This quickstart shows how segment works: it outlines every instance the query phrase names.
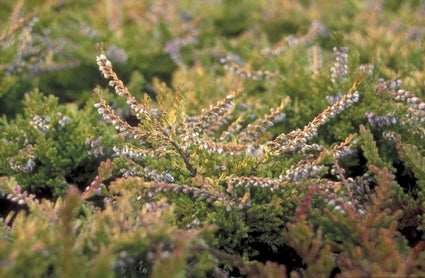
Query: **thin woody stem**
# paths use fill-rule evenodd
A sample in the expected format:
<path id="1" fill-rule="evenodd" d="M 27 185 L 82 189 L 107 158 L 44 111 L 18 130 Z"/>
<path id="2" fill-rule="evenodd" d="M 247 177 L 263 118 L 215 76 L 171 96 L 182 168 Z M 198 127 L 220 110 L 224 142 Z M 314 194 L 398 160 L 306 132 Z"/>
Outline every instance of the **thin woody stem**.
<path id="1" fill-rule="evenodd" d="M 193 166 L 190 162 L 189 156 L 180 148 L 176 141 L 172 140 L 170 140 L 171 145 L 173 146 L 182 158 L 185 163 L 186 167 L 189 171 L 191 173 L 192 177 L 196 176 L 197 172 L 197 169 L 193 167 Z"/>

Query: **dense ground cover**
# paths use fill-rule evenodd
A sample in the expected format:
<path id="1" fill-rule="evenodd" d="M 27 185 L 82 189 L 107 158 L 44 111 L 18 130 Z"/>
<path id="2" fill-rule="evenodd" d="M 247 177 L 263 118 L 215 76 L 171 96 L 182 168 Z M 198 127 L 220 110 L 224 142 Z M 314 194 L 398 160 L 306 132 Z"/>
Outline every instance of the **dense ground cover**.
<path id="1" fill-rule="evenodd" d="M 425 248 L 425 188 L 424 129 L 425 5 L 420 1 L 188 1 L 135 1 L 129 0 L 22 1 L 0 1 L 0 114 L 0 216 L 0 277 L 311 277 L 413 277 L 424 276 Z"/>

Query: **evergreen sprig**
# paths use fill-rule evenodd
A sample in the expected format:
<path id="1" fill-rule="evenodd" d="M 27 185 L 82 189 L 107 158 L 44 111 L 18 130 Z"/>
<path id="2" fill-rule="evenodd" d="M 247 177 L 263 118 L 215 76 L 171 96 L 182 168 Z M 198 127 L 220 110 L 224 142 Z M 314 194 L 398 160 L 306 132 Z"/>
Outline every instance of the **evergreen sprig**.
<path id="1" fill-rule="evenodd" d="M 370 130 L 365 128 L 365 126 L 361 125 L 359 130 L 360 132 L 359 142 L 361 147 L 363 151 L 363 155 L 366 157 L 368 165 L 375 165 L 381 167 L 388 166 L 386 167 L 391 167 L 392 170 L 394 170 L 392 166 L 387 163 L 384 162 L 381 157 L 378 150 L 376 143 Z"/>
<path id="2" fill-rule="evenodd" d="M 415 175 L 418 179 L 422 180 L 422 184 L 425 180 L 425 157 L 421 155 L 421 153 L 416 145 L 406 144 L 401 141 L 401 136 L 397 136 L 397 144 L 396 146 L 400 159 L 405 162 L 407 166 L 411 168 Z"/>

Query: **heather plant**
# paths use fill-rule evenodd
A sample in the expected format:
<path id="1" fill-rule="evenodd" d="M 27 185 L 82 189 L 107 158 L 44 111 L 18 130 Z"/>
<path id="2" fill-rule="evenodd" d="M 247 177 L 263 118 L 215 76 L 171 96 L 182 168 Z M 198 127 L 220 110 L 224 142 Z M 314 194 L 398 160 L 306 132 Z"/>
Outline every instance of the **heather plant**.
<path id="1" fill-rule="evenodd" d="M 71 187 L 66 197 L 58 199 L 55 203 L 45 200 L 40 203 L 36 200 L 25 200 L 32 213 L 26 217 L 22 212 L 14 218 L 12 231 L 6 225 L 12 218 L 6 218 L 2 229 L 1 257 L 2 267 L 0 271 L 1 275 L 7 277 L 29 276 L 34 277 L 48 276 L 53 277 L 147 277 L 150 273 L 155 277 L 164 277 L 171 268 L 177 277 L 202 277 L 202 273 L 214 270 L 214 263 L 201 239 L 201 233 L 209 234 L 212 227 L 204 227 L 197 232 L 177 229 L 169 224 L 173 207 L 163 200 L 143 204 L 132 195 L 136 189 L 117 187 L 116 191 L 111 188 L 114 193 L 122 192 L 120 200 L 107 204 L 101 212 L 89 204 L 84 204 L 77 189 Z M 11 185 L 9 180 L 0 182 Z M 195 255 L 191 250 L 199 250 Z"/>
<path id="2" fill-rule="evenodd" d="M 4 107 L 25 95 L 21 108 L 2 108 L 0 152 L 0 183 L 3 224 L 0 230 L 0 276 L 29 276 L 190 277 L 281 277 L 424 276 L 424 175 L 423 30 L 424 5 L 419 1 L 213 1 L 83 1 L 19 1 L 5 5 L 0 45 L 5 53 L 0 59 L 0 96 Z M 104 82 L 100 79 L 94 60 L 94 44 L 98 41 L 96 62 Z"/>
<path id="3" fill-rule="evenodd" d="M 299 195 L 300 189 L 297 185 L 303 181 L 316 181 L 326 187 L 332 182 L 321 178 L 327 171 L 326 163 L 350 154 L 353 135 L 349 135 L 343 142 L 330 148 L 319 144 L 306 144 L 318 134 L 318 128 L 359 100 L 359 93 L 355 90 L 362 81 L 362 77 L 357 78 L 347 94 L 323 111 L 302 129 L 295 130 L 288 134 L 280 134 L 274 140 L 262 135 L 270 127 L 282 120 L 282 112 L 289 99 L 284 99 L 279 107 L 270 110 L 269 114 L 251 124 L 242 125 L 237 121 L 232 121 L 235 108 L 234 98 L 238 97 L 242 91 L 236 90 L 215 105 L 201 111 L 200 115 L 188 116 L 179 107 L 183 93 L 182 89 L 174 93 L 174 99 L 169 108 L 165 107 L 164 94 L 168 91 L 165 87 L 159 88 L 155 107 L 146 93 L 142 102 L 138 102 L 127 89 L 112 68 L 111 64 L 100 45 L 100 54 L 96 57 L 99 68 L 104 78 L 109 79 L 109 86 L 113 87 L 117 95 L 126 98 L 132 112 L 140 122 L 137 126 L 132 126 L 116 114 L 106 102 L 99 90 L 94 93 L 99 100 L 95 106 L 106 122 L 113 124 L 118 132 L 120 145 L 113 146 L 115 153 L 124 160 L 122 171 L 127 183 L 137 182 L 142 193 L 138 198 L 142 200 L 164 195 L 176 204 L 177 226 L 193 228 L 210 219 L 219 226 L 216 247 L 223 249 L 235 256 L 247 256 L 252 258 L 260 254 L 257 245 L 270 246 L 275 254 L 285 245 L 284 238 L 278 235 L 287 222 L 293 218 L 291 196 Z M 282 162 L 275 163 L 278 156 Z M 90 187 L 91 192 L 97 189 Z M 266 175 L 259 174 L 266 171 Z"/>
<path id="4" fill-rule="evenodd" d="M 369 276 L 423 276 L 423 261 L 421 257 L 424 249 L 423 241 L 417 241 L 409 243 L 400 231 L 407 226 L 420 224 L 417 217 L 423 214 L 423 197 L 404 194 L 400 186 L 395 180 L 395 176 L 385 167 L 380 168 L 370 163 L 369 170 L 373 178 L 369 181 L 376 185 L 371 189 L 367 183 L 346 179 L 341 172 L 341 187 L 330 191 L 319 191 L 316 185 L 310 186 L 298 209 L 296 220 L 288 226 L 288 231 L 284 234 L 290 243 L 303 258 L 307 266 L 305 273 L 309 276 L 319 273 L 330 277 L 338 273 L 338 277 Z M 362 127 L 365 141 L 363 147 L 365 154 L 371 161 L 376 158 L 376 145 L 369 133 Z M 408 215 L 414 211 L 416 216 Z M 314 199 L 315 195 L 322 196 Z"/>
<path id="5" fill-rule="evenodd" d="M 2 138 L 0 145 L 0 172 L 2 176 L 14 177 L 23 189 L 49 198 L 63 196 L 67 191 L 68 185 L 73 184 L 81 189 L 85 188 L 95 176 L 95 171 L 100 162 L 112 153 L 112 139 L 108 134 L 108 128 L 98 124 L 97 118 L 92 116 L 94 110 L 91 105 L 79 110 L 75 105 L 60 105 L 57 98 L 53 96 L 43 96 L 41 92 L 36 90 L 25 95 L 24 106 L 24 114 L 10 120 L 3 118 L 0 127 Z"/>

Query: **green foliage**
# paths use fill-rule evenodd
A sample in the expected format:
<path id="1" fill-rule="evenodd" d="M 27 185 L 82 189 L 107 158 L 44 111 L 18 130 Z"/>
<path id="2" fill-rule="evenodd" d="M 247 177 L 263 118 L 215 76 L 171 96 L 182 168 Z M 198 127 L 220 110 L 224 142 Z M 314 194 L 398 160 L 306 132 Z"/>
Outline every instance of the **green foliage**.
<path id="1" fill-rule="evenodd" d="M 416 178 L 420 179 L 419 180 L 419 184 L 423 184 L 425 177 L 425 159 L 421 154 L 419 151 L 418 147 L 413 145 L 407 144 L 403 144 L 399 137 L 399 141 L 397 145 L 397 149 L 400 157 L 406 164 L 408 167 L 412 168 L 412 169 L 415 174 Z"/>
<path id="2" fill-rule="evenodd" d="M 24 103 L 24 114 L 9 121 L 5 120 L 0 127 L 3 139 L 0 143 L 0 174 L 7 176 L 14 176 L 23 189 L 31 192 L 54 197 L 62 196 L 66 193 L 68 184 L 75 184 L 82 190 L 93 178 L 93 173 L 99 163 L 111 150 L 111 138 L 105 133 L 109 128 L 100 126 L 95 129 L 92 127 L 97 126 L 97 119 L 92 116 L 94 110 L 89 106 L 79 111 L 75 105 L 59 105 L 57 99 L 53 96 L 44 96 L 36 90 L 26 95 Z M 89 143 L 102 136 L 105 149 L 94 155 L 89 154 L 97 146 L 91 146 Z"/>
<path id="3" fill-rule="evenodd" d="M 396 197 L 394 177 L 386 168 L 382 169 L 370 164 L 370 170 L 376 175 L 377 183 L 375 193 L 371 195 L 371 202 L 365 207 L 365 211 L 361 211 L 350 202 L 343 203 L 339 198 L 331 197 L 338 205 L 338 209 L 332 211 L 328 208 L 322 209 L 313 207 L 308 198 L 303 200 L 305 206 L 311 206 L 309 215 L 301 214 L 298 219 L 288 226 L 288 231 L 285 235 L 291 244 L 302 257 L 307 265 L 306 273 L 309 275 L 320 274 L 328 276 L 337 265 L 340 270 L 342 277 L 365 276 L 386 276 L 397 275 L 406 276 L 418 274 L 417 270 L 423 266 L 423 262 L 417 259 L 416 252 L 407 246 L 407 242 L 397 230 L 398 221 L 402 212 L 394 207 L 393 201 Z M 326 193 L 317 192 L 317 194 L 326 196 Z M 331 257 L 331 252 L 336 255 Z"/>
<path id="4" fill-rule="evenodd" d="M 18 214 L 13 223 L 10 235 L 7 240 L 3 237 L 0 245 L 1 259 L 5 264 L 0 271 L 1 275 L 5 277 L 20 277 L 24 276 L 75 277 L 114 277 L 118 276 L 137 277 L 145 277 L 147 273 L 152 271 L 154 277 L 163 277 L 163 272 L 174 268 L 175 277 L 184 277 L 194 274 L 194 278 L 212 267 L 210 256 L 203 251 L 195 256 L 189 251 L 202 243 L 198 238 L 201 233 L 209 234 L 211 229 L 207 227 L 198 233 L 179 230 L 169 225 L 169 219 L 172 208 L 164 205 L 163 201 L 143 205 L 129 194 L 124 191 L 121 200 L 112 205 L 107 205 L 103 211 L 99 211 L 89 204 L 83 204 L 77 189 L 71 187 L 65 199 L 58 199 L 55 204 L 45 200 L 41 204 L 31 201 L 27 203 L 31 210 L 30 214 L 26 216 L 22 213 Z M 163 268 L 168 264 L 170 268 Z"/>
<path id="5" fill-rule="evenodd" d="M 422 222 L 418 225 L 418 230 L 423 231 L 425 230 L 425 213 L 424 209 L 425 201 L 425 179 L 424 181 L 425 175 L 424 169 L 425 165 L 425 159 L 419 151 L 417 146 L 402 143 L 400 137 L 398 137 L 398 142 L 396 147 L 400 157 L 403 161 L 411 170 L 414 174 L 417 181 L 414 188 L 412 190 L 416 198 L 415 198 L 409 202 L 411 207 L 417 208 L 418 212 L 423 214 L 417 216 L 418 221 Z"/>
<path id="6" fill-rule="evenodd" d="M 367 160 L 368 161 L 368 165 L 374 165 L 380 167 L 391 167 L 390 170 L 395 171 L 391 166 L 391 162 L 389 163 L 385 163 L 382 159 L 378 152 L 378 150 L 376 144 L 370 131 L 370 130 L 366 129 L 362 124 L 359 129 L 360 133 L 360 137 L 359 139 L 362 150 L 363 150 L 363 154 Z"/>
<path id="7" fill-rule="evenodd" d="M 0 276 L 11 277 L 219 277 L 352 276 L 423 276 L 425 215 L 424 111 L 423 16 L 424 4 L 420 1 L 193 1 L 189 0 L 121 1 L 12 1 L 0 0 L 0 114 L 0 215 L 4 217 L 0 229 Z M 94 46 L 98 42 L 97 66 L 106 81 L 101 81 L 94 59 Z M 107 83 L 112 91 L 102 87 Z"/>

